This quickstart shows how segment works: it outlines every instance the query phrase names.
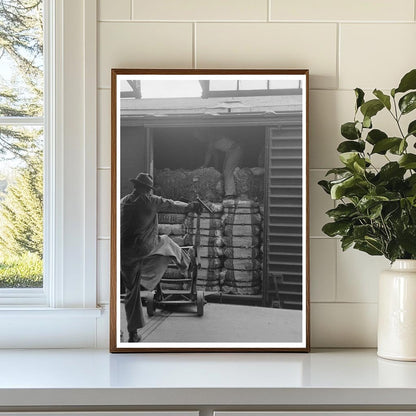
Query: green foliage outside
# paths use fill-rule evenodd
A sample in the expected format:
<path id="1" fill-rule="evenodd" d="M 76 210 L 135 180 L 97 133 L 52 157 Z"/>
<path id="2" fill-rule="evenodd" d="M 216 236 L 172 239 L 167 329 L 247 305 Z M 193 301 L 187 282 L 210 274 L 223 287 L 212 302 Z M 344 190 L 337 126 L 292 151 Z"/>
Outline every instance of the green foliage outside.
<path id="1" fill-rule="evenodd" d="M 41 166 L 34 166 L 39 160 L 32 162 L 29 166 L 20 170 L 14 184 L 8 186 L 5 198 L 1 203 L 0 216 L 0 245 L 2 248 L 2 252 L 8 255 L 19 255 L 23 256 L 27 253 L 32 253 L 37 255 L 41 260 L 43 256 L 43 182 Z"/>
<path id="2" fill-rule="evenodd" d="M 340 143 L 337 149 L 343 166 L 329 170 L 326 175 L 335 174 L 337 179 L 319 181 L 320 186 L 335 200 L 339 202 L 336 208 L 329 210 L 327 214 L 333 221 L 324 225 L 323 232 L 330 237 L 340 236 L 343 251 L 351 247 L 373 255 L 382 255 L 392 262 L 398 259 L 416 259 L 416 156 L 415 152 L 416 120 L 404 121 L 416 108 L 416 69 L 413 69 L 402 78 L 397 88 L 393 88 L 388 95 L 377 89 L 373 91 L 374 98 L 366 101 L 364 92 L 360 88 L 355 89 L 356 99 L 354 120 L 343 124 L 341 128 L 341 134 L 346 140 Z M 382 111 L 388 112 L 395 122 L 395 132 L 385 132 L 373 127 L 373 117 Z M 375 158 L 385 158 L 385 165 L 375 164 Z"/>
<path id="3" fill-rule="evenodd" d="M 0 175 L 2 169 L 12 169 L 14 180 L 8 181 L 7 186 L 0 195 L 0 288 L 9 287 L 42 287 L 43 282 L 42 271 L 43 245 L 43 136 L 40 128 L 1 125 L 0 130 Z M 38 117 L 43 115 L 43 13 L 41 0 L 0 0 L 0 117 Z"/>
<path id="4" fill-rule="evenodd" d="M 43 286 L 43 267 L 42 260 L 36 254 L 26 253 L 19 256 L 0 256 L 0 288 L 37 288 Z"/>

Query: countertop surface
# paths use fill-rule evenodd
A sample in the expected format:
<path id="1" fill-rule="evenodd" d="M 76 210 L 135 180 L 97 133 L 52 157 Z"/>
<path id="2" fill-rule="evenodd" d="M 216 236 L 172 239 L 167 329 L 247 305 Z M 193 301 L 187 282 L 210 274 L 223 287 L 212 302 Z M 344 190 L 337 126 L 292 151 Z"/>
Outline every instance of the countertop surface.
<path id="1" fill-rule="evenodd" d="M 364 404 L 369 405 L 416 405 L 416 363 L 390 361 L 377 357 L 375 349 L 343 350 L 314 350 L 310 353 L 131 353 L 111 354 L 104 350 L 63 350 L 0 350 L 0 406 L 93 405 L 139 405 L 143 406 L 190 405 L 284 405 L 288 406 L 307 404 L 332 405 Z"/>

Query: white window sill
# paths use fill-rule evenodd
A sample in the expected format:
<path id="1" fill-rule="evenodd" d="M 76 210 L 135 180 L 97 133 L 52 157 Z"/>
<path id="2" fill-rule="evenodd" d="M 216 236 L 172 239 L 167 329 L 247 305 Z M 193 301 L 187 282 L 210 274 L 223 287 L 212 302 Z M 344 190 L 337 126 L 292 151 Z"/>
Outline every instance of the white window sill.
<path id="1" fill-rule="evenodd" d="M 97 324 L 102 314 L 102 309 L 98 308 L 56 308 L 34 307 L 13 307 L 1 306 L 0 312 L 0 348 L 95 348 L 97 345 Z"/>
<path id="2" fill-rule="evenodd" d="M 41 317 L 55 317 L 59 315 L 61 317 L 75 317 L 96 318 L 100 317 L 102 310 L 101 308 L 52 308 L 33 306 L 28 305 L 26 306 L 20 306 L 16 307 L 10 306 L 0 306 L 0 320 L 5 317 L 31 316 L 34 319 Z"/>

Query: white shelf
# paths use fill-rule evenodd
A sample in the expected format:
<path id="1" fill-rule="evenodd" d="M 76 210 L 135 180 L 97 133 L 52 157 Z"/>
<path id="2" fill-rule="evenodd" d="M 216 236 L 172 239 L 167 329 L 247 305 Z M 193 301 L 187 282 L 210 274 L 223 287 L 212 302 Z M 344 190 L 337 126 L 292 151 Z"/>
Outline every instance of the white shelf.
<path id="1" fill-rule="evenodd" d="M 111 354 L 103 350 L 0 350 L 0 409 L 25 407 L 32 409 L 37 407 L 90 406 L 134 406 L 138 408 L 145 406 L 193 406 L 197 408 L 205 406 L 215 407 L 228 406 L 270 406 L 274 408 L 302 406 L 328 407 L 355 406 L 377 407 L 410 406 L 412 410 L 416 409 L 416 363 L 388 361 L 377 357 L 375 350 L 316 350 L 311 353 L 221 353 Z"/>

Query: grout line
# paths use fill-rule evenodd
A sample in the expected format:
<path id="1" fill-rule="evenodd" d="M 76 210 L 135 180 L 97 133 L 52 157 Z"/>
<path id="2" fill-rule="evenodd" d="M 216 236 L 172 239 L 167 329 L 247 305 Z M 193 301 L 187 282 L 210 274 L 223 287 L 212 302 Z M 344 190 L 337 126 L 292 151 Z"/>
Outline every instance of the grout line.
<path id="1" fill-rule="evenodd" d="M 371 25 L 390 24 L 405 24 L 414 25 L 414 20 L 399 20 L 395 21 L 383 20 L 376 21 L 370 20 L 367 21 L 363 20 L 356 21 L 352 20 L 299 20 L 287 20 L 277 19 L 268 21 L 268 17 L 265 19 L 258 19 L 252 20 L 236 19 L 234 20 L 228 19 L 220 20 L 222 19 L 201 20 L 183 19 L 185 20 L 175 19 L 170 20 L 166 19 L 137 19 L 133 20 L 121 19 L 107 19 L 97 20 L 98 23 L 193 23 L 191 22 L 200 23 L 273 23 L 302 24 L 308 24 L 312 25 L 319 24 L 347 24 L 366 25 L 373 24 Z"/>
<path id="2" fill-rule="evenodd" d="M 110 237 L 102 236 L 97 236 L 97 241 L 109 241 L 110 239 Z"/>
<path id="3" fill-rule="evenodd" d="M 130 0 L 130 20 L 133 20 L 133 1 L 135 0 Z"/>
<path id="4" fill-rule="evenodd" d="M 245 20 L 194 20 L 190 19 L 182 20 L 174 20 L 152 19 L 137 19 L 133 20 L 121 19 L 107 19 L 103 20 L 98 20 L 98 22 L 103 24 L 108 23 L 164 23 L 168 24 L 189 23 L 256 23 L 254 24 L 261 23 L 267 23 L 267 19 Z M 279 23 L 306 23 L 304 22 L 276 22 Z M 316 22 L 310 22 L 312 24 Z"/>
<path id="5" fill-rule="evenodd" d="M 340 84 L 340 71 L 341 65 L 340 61 L 341 55 L 341 44 L 340 46 L 341 34 L 340 32 L 341 28 L 339 23 L 337 24 L 336 37 L 336 43 L 337 47 L 336 56 L 336 73 L 337 81 L 336 85 L 338 91 Z"/>
<path id="6" fill-rule="evenodd" d="M 271 0 L 267 0 L 267 22 L 271 22 Z"/>
<path id="7" fill-rule="evenodd" d="M 416 0 L 414 2 L 414 19 L 416 22 Z"/>
<path id="8" fill-rule="evenodd" d="M 197 68 L 197 60 L 196 49 L 196 45 L 197 37 L 196 39 L 197 33 L 197 24 L 198 23 L 194 22 L 192 24 L 192 68 Z"/>
<path id="9" fill-rule="evenodd" d="M 334 257 L 335 266 L 334 283 L 334 289 L 333 298 L 335 299 L 335 303 L 337 301 L 338 285 L 338 257 L 337 255 L 338 251 L 338 247 L 339 241 L 336 241 L 336 245 L 335 243 L 334 246 L 335 253 L 333 253 Z"/>
<path id="10" fill-rule="evenodd" d="M 104 166 L 102 167 L 97 167 L 97 170 L 111 170 L 111 167 Z"/>
<path id="11" fill-rule="evenodd" d="M 369 301 L 342 301 L 338 302 L 330 301 L 311 301 L 311 303 L 315 304 L 334 305 L 358 305 L 356 304 L 363 305 L 376 305 L 379 303 L 376 301 L 373 302 Z"/>
<path id="12" fill-rule="evenodd" d="M 332 168 L 328 168 L 321 167 L 317 168 L 309 168 L 309 172 L 321 172 L 319 171 L 325 172 L 331 169 L 334 169 Z"/>

